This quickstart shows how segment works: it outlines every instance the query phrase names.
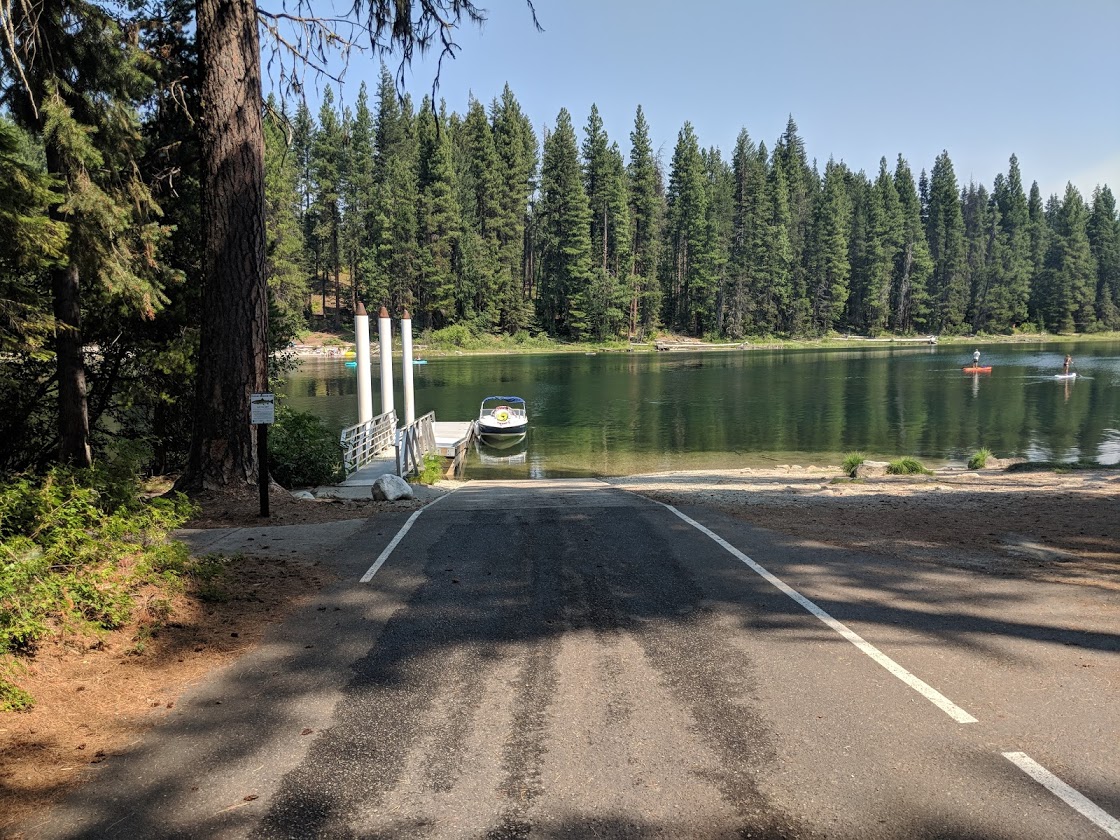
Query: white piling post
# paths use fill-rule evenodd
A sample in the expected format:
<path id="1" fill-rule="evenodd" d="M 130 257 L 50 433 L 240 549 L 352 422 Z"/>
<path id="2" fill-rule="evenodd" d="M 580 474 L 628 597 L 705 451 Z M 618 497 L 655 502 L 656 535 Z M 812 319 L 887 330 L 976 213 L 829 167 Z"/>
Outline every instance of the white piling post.
<path id="1" fill-rule="evenodd" d="M 402 346 L 402 377 L 405 412 L 405 424 L 410 426 L 415 420 L 415 408 L 413 374 L 412 322 L 409 312 L 405 309 L 402 316 L 401 324 Z"/>
<path id="2" fill-rule="evenodd" d="M 394 400 L 391 355 L 391 322 L 386 307 L 382 306 L 379 313 L 380 376 L 381 380 L 381 405 L 382 413 L 387 413 L 394 410 Z"/>
<path id="3" fill-rule="evenodd" d="M 369 319 L 362 302 L 358 302 L 354 319 L 355 347 L 357 368 L 358 420 L 360 424 L 366 423 L 373 419 Z"/>

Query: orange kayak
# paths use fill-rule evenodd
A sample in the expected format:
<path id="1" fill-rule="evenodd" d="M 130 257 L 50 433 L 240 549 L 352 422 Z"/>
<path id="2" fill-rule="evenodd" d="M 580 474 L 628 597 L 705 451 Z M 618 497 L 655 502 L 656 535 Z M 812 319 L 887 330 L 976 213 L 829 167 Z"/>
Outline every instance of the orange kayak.
<path id="1" fill-rule="evenodd" d="M 963 372 L 967 374 L 990 373 L 993 367 L 989 365 L 987 366 L 966 366 L 962 368 Z"/>

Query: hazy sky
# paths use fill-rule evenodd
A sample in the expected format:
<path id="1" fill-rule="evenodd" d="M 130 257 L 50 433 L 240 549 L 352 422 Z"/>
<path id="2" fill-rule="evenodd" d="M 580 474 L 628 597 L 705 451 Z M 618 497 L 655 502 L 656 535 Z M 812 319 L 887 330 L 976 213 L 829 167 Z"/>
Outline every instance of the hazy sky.
<path id="1" fill-rule="evenodd" d="M 822 168 L 830 155 L 873 178 L 884 155 L 891 169 L 900 152 L 915 173 L 930 169 L 938 153 L 947 149 L 962 187 L 972 179 L 988 187 L 1016 153 L 1026 188 L 1036 179 L 1046 198 L 1072 182 L 1088 200 L 1098 183 L 1120 190 L 1120 0 L 777 0 L 761 2 L 722 0 L 534 0 L 544 32 L 535 32 L 524 0 L 480 0 L 490 19 L 480 31 L 471 26 L 459 34 L 460 55 L 444 64 L 438 94 L 454 112 L 465 113 L 469 92 L 488 106 L 507 82 L 536 129 L 554 125 L 561 106 L 569 109 L 581 140 L 591 104 L 597 104 L 608 134 L 628 156 L 636 106 L 643 106 L 655 146 L 667 167 L 681 125 L 690 120 L 703 146 L 718 146 L 728 159 L 741 128 L 771 149 L 792 113 L 810 156 Z M 377 64 L 360 58 L 351 61 L 343 96 L 351 104 L 362 79 L 376 86 Z M 408 87 L 417 100 L 431 88 L 434 61 L 414 62 Z"/>

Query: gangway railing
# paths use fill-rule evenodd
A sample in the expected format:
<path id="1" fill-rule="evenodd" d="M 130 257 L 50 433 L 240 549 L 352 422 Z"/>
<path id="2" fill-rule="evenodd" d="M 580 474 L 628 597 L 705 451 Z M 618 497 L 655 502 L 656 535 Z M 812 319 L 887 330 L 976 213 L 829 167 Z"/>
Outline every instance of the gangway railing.
<path id="1" fill-rule="evenodd" d="M 340 444 L 342 448 L 344 469 L 347 476 L 395 447 L 397 434 L 397 417 L 394 409 L 368 421 L 344 429 L 340 436 Z"/>
<path id="2" fill-rule="evenodd" d="M 396 453 L 397 475 L 404 477 L 414 473 L 423 472 L 423 459 L 426 454 L 438 450 L 434 428 L 435 412 L 429 412 L 401 429 L 398 439 Z"/>

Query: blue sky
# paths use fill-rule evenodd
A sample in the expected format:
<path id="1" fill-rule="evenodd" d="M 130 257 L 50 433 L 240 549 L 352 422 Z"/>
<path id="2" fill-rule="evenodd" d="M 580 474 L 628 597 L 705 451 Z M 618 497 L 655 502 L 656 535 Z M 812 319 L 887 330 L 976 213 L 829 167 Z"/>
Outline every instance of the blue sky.
<path id="1" fill-rule="evenodd" d="M 609 136 L 628 155 L 636 105 L 644 109 L 655 146 L 667 167 L 681 125 L 690 120 L 703 146 L 718 146 L 728 158 L 741 127 L 771 148 L 792 113 L 810 156 L 822 167 L 830 156 L 874 176 L 883 155 L 892 169 L 900 152 L 917 175 L 947 149 L 961 186 L 973 180 L 988 187 L 1016 153 L 1027 189 L 1035 179 L 1046 197 L 1072 182 L 1088 201 L 1095 185 L 1105 183 L 1120 193 L 1120 0 L 778 0 L 762 3 L 703 0 L 534 0 L 544 32 L 535 31 L 523 0 L 480 0 L 490 19 L 480 31 L 469 26 L 457 39 L 462 49 L 456 60 L 444 62 L 438 95 L 455 111 L 465 112 L 469 92 L 487 105 L 507 82 L 537 129 L 553 125 L 561 106 L 569 109 L 581 140 L 591 105 L 597 104 Z M 377 62 L 356 56 L 347 71 L 344 99 L 353 103 L 361 79 L 376 83 Z M 435 61 L 423 60 L 414 63 L 408 87 L 417 99 L 430 90 Z"/>

